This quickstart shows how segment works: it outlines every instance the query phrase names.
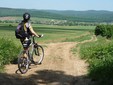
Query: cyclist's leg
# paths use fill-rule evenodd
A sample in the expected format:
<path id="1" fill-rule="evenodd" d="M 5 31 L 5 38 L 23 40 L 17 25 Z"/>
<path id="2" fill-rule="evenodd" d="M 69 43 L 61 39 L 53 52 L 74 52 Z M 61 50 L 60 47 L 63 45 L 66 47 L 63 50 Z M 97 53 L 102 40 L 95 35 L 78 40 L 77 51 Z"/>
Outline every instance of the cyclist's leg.
<path id="1" fill-rule="evenodd" d="M 31 42 L 31 40 L 27 41 L 29 42 L 25 42 L 24 43 L 25 39 L 20 39 L 22 45 L 24 50 L 23 52 L 23 56 L 26 57 L 27 57 L 27 54 L 26 54 L 28 51 L 29 46 Z"/>

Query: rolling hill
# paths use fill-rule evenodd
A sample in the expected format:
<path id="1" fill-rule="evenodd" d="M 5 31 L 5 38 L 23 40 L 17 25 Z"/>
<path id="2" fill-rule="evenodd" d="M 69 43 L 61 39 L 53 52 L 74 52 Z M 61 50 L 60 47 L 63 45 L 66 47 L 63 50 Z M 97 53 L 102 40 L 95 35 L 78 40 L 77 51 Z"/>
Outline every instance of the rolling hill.
<path id="1" fill-rule="evenodd" d="M 22 9 L 6 8 L 0 7 L 0 17 L 9 16 L 23 16 L 21 15 L 25 12 L 29 12 L 32 16 L 33 17 L 45 18 L 52 19 L 68 20 L 72 21 L 83 22 L 113 22 L 113 12 L 111 11 L 106 11 L 102 10 L 98 11 L 95 10 L 81 11 L 65 10 L 60 11 L 62 10 L 57 11 L 59 10 L 44 10 L 28 9 Z"/>

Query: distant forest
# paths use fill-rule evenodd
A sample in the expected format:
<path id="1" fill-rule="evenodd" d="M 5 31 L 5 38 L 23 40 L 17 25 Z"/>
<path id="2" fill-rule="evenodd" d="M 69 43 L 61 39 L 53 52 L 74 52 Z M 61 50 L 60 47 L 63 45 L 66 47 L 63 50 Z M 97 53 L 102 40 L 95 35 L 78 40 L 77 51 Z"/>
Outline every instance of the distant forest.
<path id="1" fill-rule="evenodd" d="M 64 10 L 60 11 L 56 10 L 44 10 L 28 9 L 20 9 L 8 8 L 4 8 L 0 7 L 0 17 L 11 16 L 23 16 L 21 15 L 25 12 L 29 12 L 32 16 L 33 17 L 43 18 L 52 19 L 65 20 L 77 22 L 104 22 L 109 23 L 113 22 L 113 12 L 111 11 L 103 11 L 105 10 L 98 11 L 94 10 L 82 11 L 78 11 Z"/>

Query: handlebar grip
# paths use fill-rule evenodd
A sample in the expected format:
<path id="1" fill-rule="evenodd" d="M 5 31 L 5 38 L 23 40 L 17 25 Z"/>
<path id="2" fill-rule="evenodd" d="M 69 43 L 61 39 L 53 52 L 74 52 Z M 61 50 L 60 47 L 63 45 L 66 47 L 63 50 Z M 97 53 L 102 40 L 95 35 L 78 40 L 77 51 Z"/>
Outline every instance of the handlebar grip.
<path id="1" fill-rule="evenodd" d="M 42 37 L 45 35 L 42 34 L 37 36 Z"/>

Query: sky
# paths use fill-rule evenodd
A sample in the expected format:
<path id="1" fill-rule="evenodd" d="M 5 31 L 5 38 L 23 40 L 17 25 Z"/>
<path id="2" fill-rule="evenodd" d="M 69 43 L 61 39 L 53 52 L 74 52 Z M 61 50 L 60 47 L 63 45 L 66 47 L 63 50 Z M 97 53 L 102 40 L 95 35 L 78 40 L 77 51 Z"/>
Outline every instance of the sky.
<path id="1" fill-rule="evenodd" d="M 0 7 L 16 8 L 20 8 L 31 9 L 42 9 L 57 10 L 73 10 L 78 11 L 93 10 L 104 10 L 113 11 L 113 0 L 0 0 Z"/>

